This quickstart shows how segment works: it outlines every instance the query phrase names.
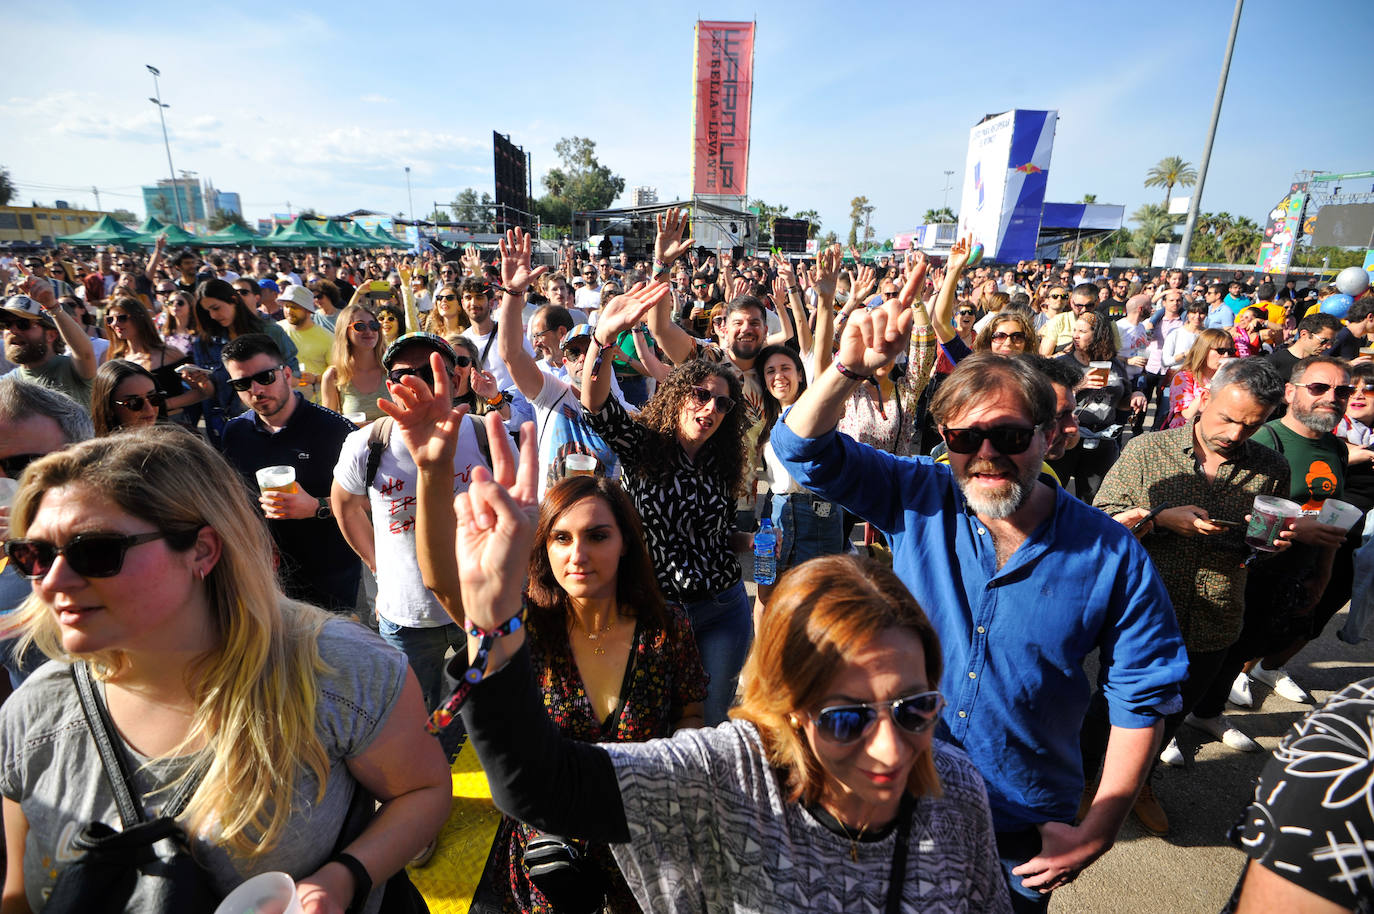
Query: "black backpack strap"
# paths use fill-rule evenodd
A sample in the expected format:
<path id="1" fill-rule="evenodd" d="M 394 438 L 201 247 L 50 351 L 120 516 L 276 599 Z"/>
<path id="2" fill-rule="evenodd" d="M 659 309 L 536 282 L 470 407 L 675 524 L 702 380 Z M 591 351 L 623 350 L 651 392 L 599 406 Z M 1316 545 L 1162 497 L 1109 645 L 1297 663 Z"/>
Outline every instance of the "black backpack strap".
<path id="1" fill-rule="evenodd" d="M 72 671 L 83 713 L 100 755 L 103 767 L 115 798 L 124 830 L 145 821 L 145 814 L 134 794 L 132 780 L 112 735 L 114 728 L 107 711 L 98 698 L 88 665 L 84 662 L 73 664 Z M 177 792 L 162 811 L 162 817 L 175 818 L 184 810 L 208 769 L 208 759 L 201 759 L 196 762 L 193 770 L 187 774 Z"/>
<path id="2" fill-rule="evenodd" d="M 389 416 L 384 416 L 374 421 L 370 427 L 367 443 L 368 452 L 365 470 L 365 489 L 371 486 L 379 467 L 382 454 L 389 445 L 389 439 L 394 420 Z"/>

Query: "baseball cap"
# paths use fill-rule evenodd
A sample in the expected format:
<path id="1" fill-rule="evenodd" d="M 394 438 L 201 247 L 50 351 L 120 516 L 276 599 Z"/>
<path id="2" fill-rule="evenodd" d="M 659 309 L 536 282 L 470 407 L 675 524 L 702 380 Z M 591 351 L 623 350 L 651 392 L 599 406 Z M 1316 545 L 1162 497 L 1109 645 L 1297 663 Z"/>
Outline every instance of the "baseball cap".
<path id="1" fill-rule="evenodd" d="M 383 355 L 382 362 L 384 369 L 390 370 L 393 362 L 402 350 L 411 346 L 422 346 L 433 352 L 437 352 L 446 359 L 451 369 L 455 365 L 456 361 L 455 353 L 449 343 L 438 335 L 422 331 L 416 331 L 401 335 L 392 343 L 388 346 Z"/>
<path id="2" fill-rule="evenodd" d="M 46 313 L 37 301 L 26 295 L 19 294 L 12 296 L 6 300 L 3 307 L 6 311 L 38 322 L 51 329 L 57 329 L 52 317 Z"/>
<path id="3" fill-rule="evenodd" d="M 257 281 L 260 288 L 269 288 L 275 292 L 281 292 L 280 288 L 277 282 L 269 278 L 264 278 Z"/>
<path id="4" fill-rule="evenodd" d="M 570 283 L 575 286 L 581 286 L 586 285 L 586 280 L 580 275 L 575 275 L 571 278 Z"/>
<path id="5" fill-rule="evenodd" d="M 284 305 L 294 305 L 312 313 L 317 312 L 313 294 L 310 290 L 298 285 L 290 285 L 279 294 L 278 302 Z"/>
<path id="6" fill-rule="evenodd" d="M 571 342 L 580 339 L 591 339 L 593 334 L 593 329 L 591 325 L 586 323 L 580 323 L 571 328 L 565 335 L 560 345 L 560 349 L 566 349 Z"/>

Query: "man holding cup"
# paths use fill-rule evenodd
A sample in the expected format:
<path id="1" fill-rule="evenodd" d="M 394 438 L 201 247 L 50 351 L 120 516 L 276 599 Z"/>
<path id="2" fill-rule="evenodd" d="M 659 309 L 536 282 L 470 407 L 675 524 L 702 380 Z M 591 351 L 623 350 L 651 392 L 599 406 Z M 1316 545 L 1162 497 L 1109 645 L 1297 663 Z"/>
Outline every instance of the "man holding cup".
<path id="1" fill-rule="evenodd" d="M 329 494 L 334 467 L 346 437 L 354 430 L 353 424 L 340 415 L 310 402 L 296 390 L 294 374 L 274 340 L 264 334 L 243 334 L 226 345 L 221 356 L 232 387 L 249 410 L 229 421 L 224 430 L 222 451 L 249 484 L 260 490 L 259 500 L 279 554 L 279 576 L 288 595 L 342 614 L 354 611 L 362 566 L 334 522 Z"/>
<path id="2" fill-rule="evenodd" d="M 1200 393 L 1201 411 L 1188 425 L 1131 439 L 1103 481 L 1093 504 L 1130 528 L 1146 524 L 1142 541 L 1169 592 L 1188 655 L 1188 673 L 1182 687 L 1182 707 L 1165 718 L 1162 759 L 1169 765 L 1183 761 L 1173 735 L 1184 720 L 1219 737 L 1228 747 L 1257 752 L 1260 745 L 1229 725 L 1223 715 L 1203 721 L 1189 715 L 1217 674 L 1242 631 L 1246 578 L 1245 519 L 1256 496 L 1288 495 L 1290 472 L 1284 457 L 1250 439 L 1283 399 L 1284 385 L 1276 370 L 1263 359 L 1231 360 L 1218 371 L 1209 388 Z M 1168 833 L 1169 821 L 1147 781 L 1133 809 L 1146 830 L 1160 836 Z M 1106 721 L 1098 715 L 1089 715 L 1082 736 L 1086 769 L 1091 770 L 1106 748 Z M 1272 545 L 1277 551 L 1288 548 L 1293 534 L 1285 531 Z"/>

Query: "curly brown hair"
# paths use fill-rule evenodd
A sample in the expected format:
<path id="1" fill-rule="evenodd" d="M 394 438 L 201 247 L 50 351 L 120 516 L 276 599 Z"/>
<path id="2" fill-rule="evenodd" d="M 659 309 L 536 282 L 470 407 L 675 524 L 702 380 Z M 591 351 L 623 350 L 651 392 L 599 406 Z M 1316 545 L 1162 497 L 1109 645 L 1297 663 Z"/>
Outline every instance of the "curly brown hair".
<path id="1" fill-rule="evenodd" d="M 744 493 L 746 471 L 750 465 L 746 452 L 746 433 L 749 424 L 745 414 L 742 383 L 737 373 L 721 364 L 698 358 L 679 365 L 659 384 L 655 393 L 640 411 L 637 420 L 659 438 L 660 453 L 669 453 L 676 444 L 679 418 L 684 404 L 694 387 L 701 386 L 708 378 L 716 377 L 726 381 L 729 396 L 737 404 L 721 421 L 702 449 L 702 455 L 715 456 L 719 481 L 734 495 Z M 660 474 L 667 483 L 670 472 L 669 462 L 664 460 L 644 460 L 639 463 L 639 472 Z"/>

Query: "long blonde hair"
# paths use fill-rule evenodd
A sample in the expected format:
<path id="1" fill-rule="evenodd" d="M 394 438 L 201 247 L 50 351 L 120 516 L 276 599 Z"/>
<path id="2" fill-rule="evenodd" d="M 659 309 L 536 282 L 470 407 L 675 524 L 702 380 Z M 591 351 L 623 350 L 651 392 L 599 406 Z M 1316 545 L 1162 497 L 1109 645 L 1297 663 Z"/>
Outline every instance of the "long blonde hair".
<path id="1" fill-rule="evenodd" d="M 149 521 L 167 536 L 170 548 L 189 548 L 202 526 L 214 528 L 223 543 L 220 559 L 203 579 L 218 644 L 194 663 L 187 687 L 196 704 L 188 736 L 168 754 L 175 758 L 203 741 L 211 753 L 210 766 L 184 814 L 192 834 L 208 835 L 237 854 L 251 857 L 271 850 L 287 831 L 295 787 L 307 770 L 318 788 L 314 802 L 322 800 L 331 761 L 316 730 L 317 676 L 328 671 L 318 653 L 317 638 L 328 616 L 323 610 L 288 599 L 281 593 L 274 575 L 270 534 L 235 470 L 204 441 L 173 424 L 121 431 L 69 447 L 33 462 L 24 475 L 12 511 L 13 537 L 24 537 L 46 492 L 58 486 L 76 486 L 110 500 L 129 515 Z M 86 655 L 66 654 L 53 610 L 34 593 L 17 610 L 22 650 L 31 643 L 61 662 L 89 661 L 96 676 L 107 680 L 128 666 L 128 654 L 114 649 Z"/>
<path id="2" fill-rule="evenodd" d="M 432 300 L 432 306 L 424 322 L 426 331 L 445 338 L 452 334 L 466 330 L 470 325 L 470 321 L 461 303 L 461 294 L 459 285 L 455 283 L 443 283 L 435 291 Z M 452 292 L 458 299 L 454 306 L 455 312 L 451 320 L 444 317 L 440 310 L 438 296 L 446 291 Z"/>
<path id="3" fill-rule="evenodd" d="M 360 305 L 350 304 L 336 316 L 334 338 L 331 351 L 330 363 L 336 370 L 335 384 L 341 392 L 350 384 L 355 371 L 355 355 L 348 337 L 349 325 L 358 320 L 375 320 L 376 316 L 372 311 Z M 379 330 L 375 352 L 377 364 L 381 365 L 386 343 Z"/>

